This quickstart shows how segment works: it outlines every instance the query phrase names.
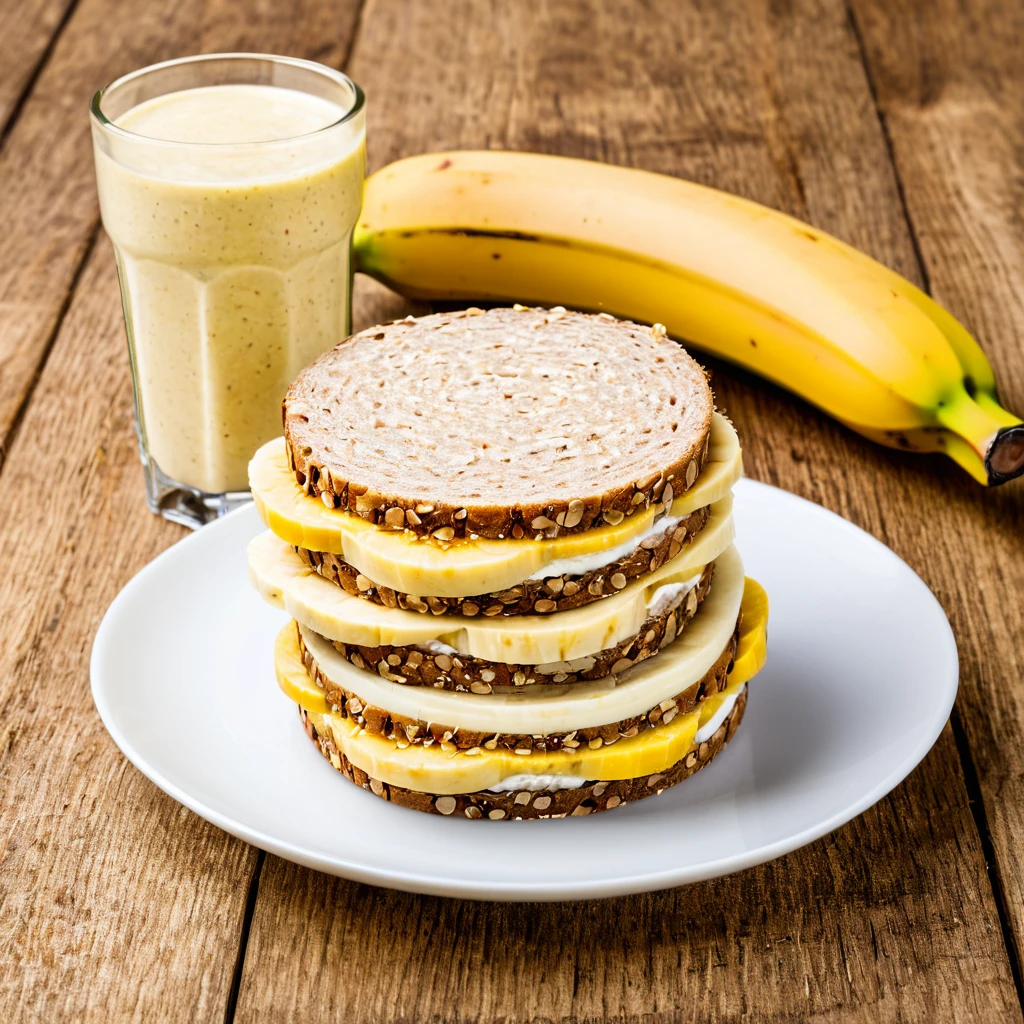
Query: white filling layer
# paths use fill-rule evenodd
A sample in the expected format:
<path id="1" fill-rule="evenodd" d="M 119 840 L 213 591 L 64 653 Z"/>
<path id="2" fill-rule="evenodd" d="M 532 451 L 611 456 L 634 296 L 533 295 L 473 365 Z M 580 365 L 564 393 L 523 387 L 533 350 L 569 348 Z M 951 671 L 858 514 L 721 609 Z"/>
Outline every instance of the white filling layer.
<path id="1" fill-rule="evenodd" d="M 699 728 L 695 734 L 693 742 L 697 744 L 704 742 L 712 737 L 731 712 L 739 696 L 746 687 L 742 687 L 735 693 L 725 699 L 716 713 L 708 722 Z"/>
<path id="2" fill-rule="evenodd" d="M 615 547 L 601 551 L 558 559 L 548 563 L 528 577 L 531 580 L 541 580 L 551 577 L 565 575 L 581 575 L 601 568 L 632 554 L 644 540 L 654 536 L 658 536 L 677 525 L 689 515 L 681 517 L 665 516 L 654 522 L 643 532 Z"/>
<path id="3" fill-rule="evenodd" d="M 424 650 L 432 654 L 443 654 L 451 656 L 459 654 L 456 648 L 435 639 L 433 639 L 421 644 L 415 645 L 420 649 Z"/>
<path id="4" fill-rule="evenodd" d="M 703 573 L 703 571 L 686 581 L 668 584 L 659 587 L 647 598 L 647 615 L 655 617 L 661 615 L 678 602 L 681 597 L 698 584 Z"/>
<path id="5" fill-rule="evenodd" d="M 536 775 L 520 774 L 507 777 L 489 788 L 490 792 L 500 793 L 521 790 L 533 792 L 544 791 L 556 791 L 566 789 L 573 789 L 581 787 L 587 781 L 584 777 L 568 775 Z"/>

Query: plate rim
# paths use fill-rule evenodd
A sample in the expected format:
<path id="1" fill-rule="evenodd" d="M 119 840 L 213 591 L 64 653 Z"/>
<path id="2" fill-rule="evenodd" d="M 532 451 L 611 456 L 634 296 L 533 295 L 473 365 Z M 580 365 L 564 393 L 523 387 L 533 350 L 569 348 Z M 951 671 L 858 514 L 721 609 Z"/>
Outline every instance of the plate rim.
<path id="1" fill-rule="evenodd" d="M 486 901 L 518 902 L 527 901 L 547 902 L 606 898 L 667 889 L 732 874 L 776 859 L 833 832 L 873 806 L 910 775 L 936 743 L 951 714 L 959 685 L 959 656 L 953 632 L 941 603 L 913 568 L 876 537 L 822 505 L 772 485 L 743 477 L 736 485 L 737 489 L 772 492 L 772 497 L 810 507 L 811 514 L 829 517 L 882 551 L 912 575 L 942 617 L 941 639 L 951 668 L 946 679 L 936 681 L 936 689 L 945 695 L 937 705 L 932 727 L 875 786 L 827 818 L 796 833 L 756 849 L 688 866 L 620 876 L 603 881 L 524 882 L 520 881 L 461 881 L 455 876 L 445 879 L 408 869 L 377 868 L 341 857 L 326 858 L 299 845 L 252 827 L 203 803 L 151 765 L 125 732 L 117 726 L 114 712 L 100 683 L 100 663 L 108 650 L 115 617 L 148 575 L 176 555 L 181 545 L 195 544 L 206 531 L 223 528 L 222 524 L 252 513 L 254 507 L 249 503 L 174 543 L 145 565 L 124 585 L 105 612 L 94 637 L 90 655 L 90 691 L 100 719 L 114 743 L 131 764 L 163 792 L 221 830 L 260 849 L 304 866 L 357 882 L 419 894 Z"/>

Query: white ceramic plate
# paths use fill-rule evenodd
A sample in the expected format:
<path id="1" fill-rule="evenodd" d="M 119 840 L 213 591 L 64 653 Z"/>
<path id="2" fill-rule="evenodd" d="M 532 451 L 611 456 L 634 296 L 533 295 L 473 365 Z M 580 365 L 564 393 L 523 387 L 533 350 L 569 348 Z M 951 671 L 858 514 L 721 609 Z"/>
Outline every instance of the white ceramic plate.
<path id="1" fill-rule="evenodd" d="M 245 548 L 262 526 L 250 505 L 173 546 L 137 575 L 113 602 L 98 631 L 91 660 L 92 694 L 107 729 L 126 756 L 161 789 L 219 827 L 270 852 L 318 869 L 365 882 L 424 893 L 499 900 L 550 900 L 607 896 L 664 888 L 733 872 L 789 852 L 840 826 L 884 796 L 914 768 L 934 743 L 950 713 L 957 687 L 959 659 L 945 615 L 921 579 L 890 550 L 842 518 L 780 490 L 744 479 L 735 490 L 738 543 L 748 573 L 764 584 L 771 600 L 768 665 L 751 684 L 746 716 L 733 742 L 706 770 L 660 795 L 596 816 L 531 822 L 454 820 L 398 808 L 346 782 L 303 734 L 295 707 L 277 689 L 272 664 L 273 638 L 286 617 L 264 604 L 248 585 Z"/>

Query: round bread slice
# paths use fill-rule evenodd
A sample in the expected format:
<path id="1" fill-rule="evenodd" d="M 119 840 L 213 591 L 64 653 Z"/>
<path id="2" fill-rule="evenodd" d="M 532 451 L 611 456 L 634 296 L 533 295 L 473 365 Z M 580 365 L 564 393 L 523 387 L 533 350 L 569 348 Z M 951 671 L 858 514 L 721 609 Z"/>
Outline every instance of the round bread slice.
<path id="1" fill-rule="evenodd" d="M 714 399 L 702 368 L 663 332 L 608 316 L 517 307 L 411 317 L 353 335 L 306 368 L 289 388 L 282 408 L 289 462 L 301 486 L 333 508 L 345 508 L 376 524 L 439 539 L 551 537 L 614 522 L 658 502 L 667 505 L 696 481 L 707 453 Z"/>
<path id="2" fill-rule="evenodd" d="M 736 656 L 739 634 L 738 627 L 714 662 L 700 679 L 641 714 L 605 724 L 540 735 L 509 732 L 485 732 L 455 725 L 414 719 L 373 705 L 328 678 L 300 638 L 301 655 L 308 675 L 324 693 L 328 705 L 338 717 L 351 719 L 368 733 L 408 745 L 428 747 L 436 743 L 452 751 L 483 751 L 504 748 L 523 754 L 563 749 L 574 749 L 585 743 L 599 746 L 631 738 L 646 730 L 669 724 L 677 715 L 689 713 L 704 700 L 725 690 Z"/>
<path id="3" fill-rule="evenodd" d="M 339 751 L 328 732 L 317 730 L 316 715 L 299 708 L 301 721 L 307 734 L 327 760 L 351 782 L 397 805 L 429 813 L 478 819 L 533 819 L 585 815 L 610 809 L 653 795 L 681 782 L 710 763 L 732 738 L 742 719 L 746 706 L 747 692 L 745 687 L 737 697 L 731 710 L 712 735 L 702 742 L 693 744 L 686 754 L 668 770 L 634 779 L 589 782 L 577 788 L 557 790 L 553 792 L 524 790 L 496 793 L 488 790 L 467 794 L 441 796 L 402 788 L 371 777 L 350 762 L 343 752 Z"/>
<path id="4" fill-rule="evenodd" d="M 351 644 L 336 640 L 328 641 L 344 658 L 359 668 L 377 672 L 386 679 L 407 684 L 485 695 L 502 688 L 567 683 L 597 679 L 622 672 L 647 659 L 675 640 L 696 612 L 709 590 L 714 569 L 713 561 L 705 567 L 698 582 L 688 590 L 683 589 L 660 604 L 657 612 L 648 616 L 637 633 L 602 651 L 570 661 L 538 665 L 500 662 L 464 655 L 445 645 L 405 646 L 384 645 L 373 647 Z M 333 684 L 320 682 L 330 694 Z"/>
<path id="5" fill-rule="evenodd" d="M 303 562 L 348 593 L 388 607 L 438 615 L 443 614 L 502 616 L 553 613 L 583 606 L 618 592 L 632 581 L 657 570 L 665 562 L 676 557 L 706 525 L 710 515 L 710 506 L 704 506 L 681 518 L 662 517 L 663 528 L 644 538 L 628 553 L 588 572 L 541 574 L 506 589 L 488 594 L 465 597 L 417 596 L 382 586 L 360 572 L 340 555 L 294 547 Z"/>

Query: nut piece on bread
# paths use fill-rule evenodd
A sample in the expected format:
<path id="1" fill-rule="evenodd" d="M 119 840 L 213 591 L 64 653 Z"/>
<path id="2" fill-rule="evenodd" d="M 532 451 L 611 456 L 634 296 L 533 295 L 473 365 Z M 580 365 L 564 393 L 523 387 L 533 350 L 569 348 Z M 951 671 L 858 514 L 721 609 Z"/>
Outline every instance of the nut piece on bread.
<path id="1" fill-rule="evenodd" d="M 303 371 L 289 389 L 282 407 L 289 462 L 307 493 L 385 528 L 404 529 L 445 542 L 472 536 L 491 538 L 551 537 L 614 522 L 658 502 L 668 504 L 695 482 L 706 456 L 714 401 L 702 367 L 662 332 L 607 316 L 519 307 L 486 311 L 472 310 L 407 319 L 364 331 L 344 341 Z"/>

